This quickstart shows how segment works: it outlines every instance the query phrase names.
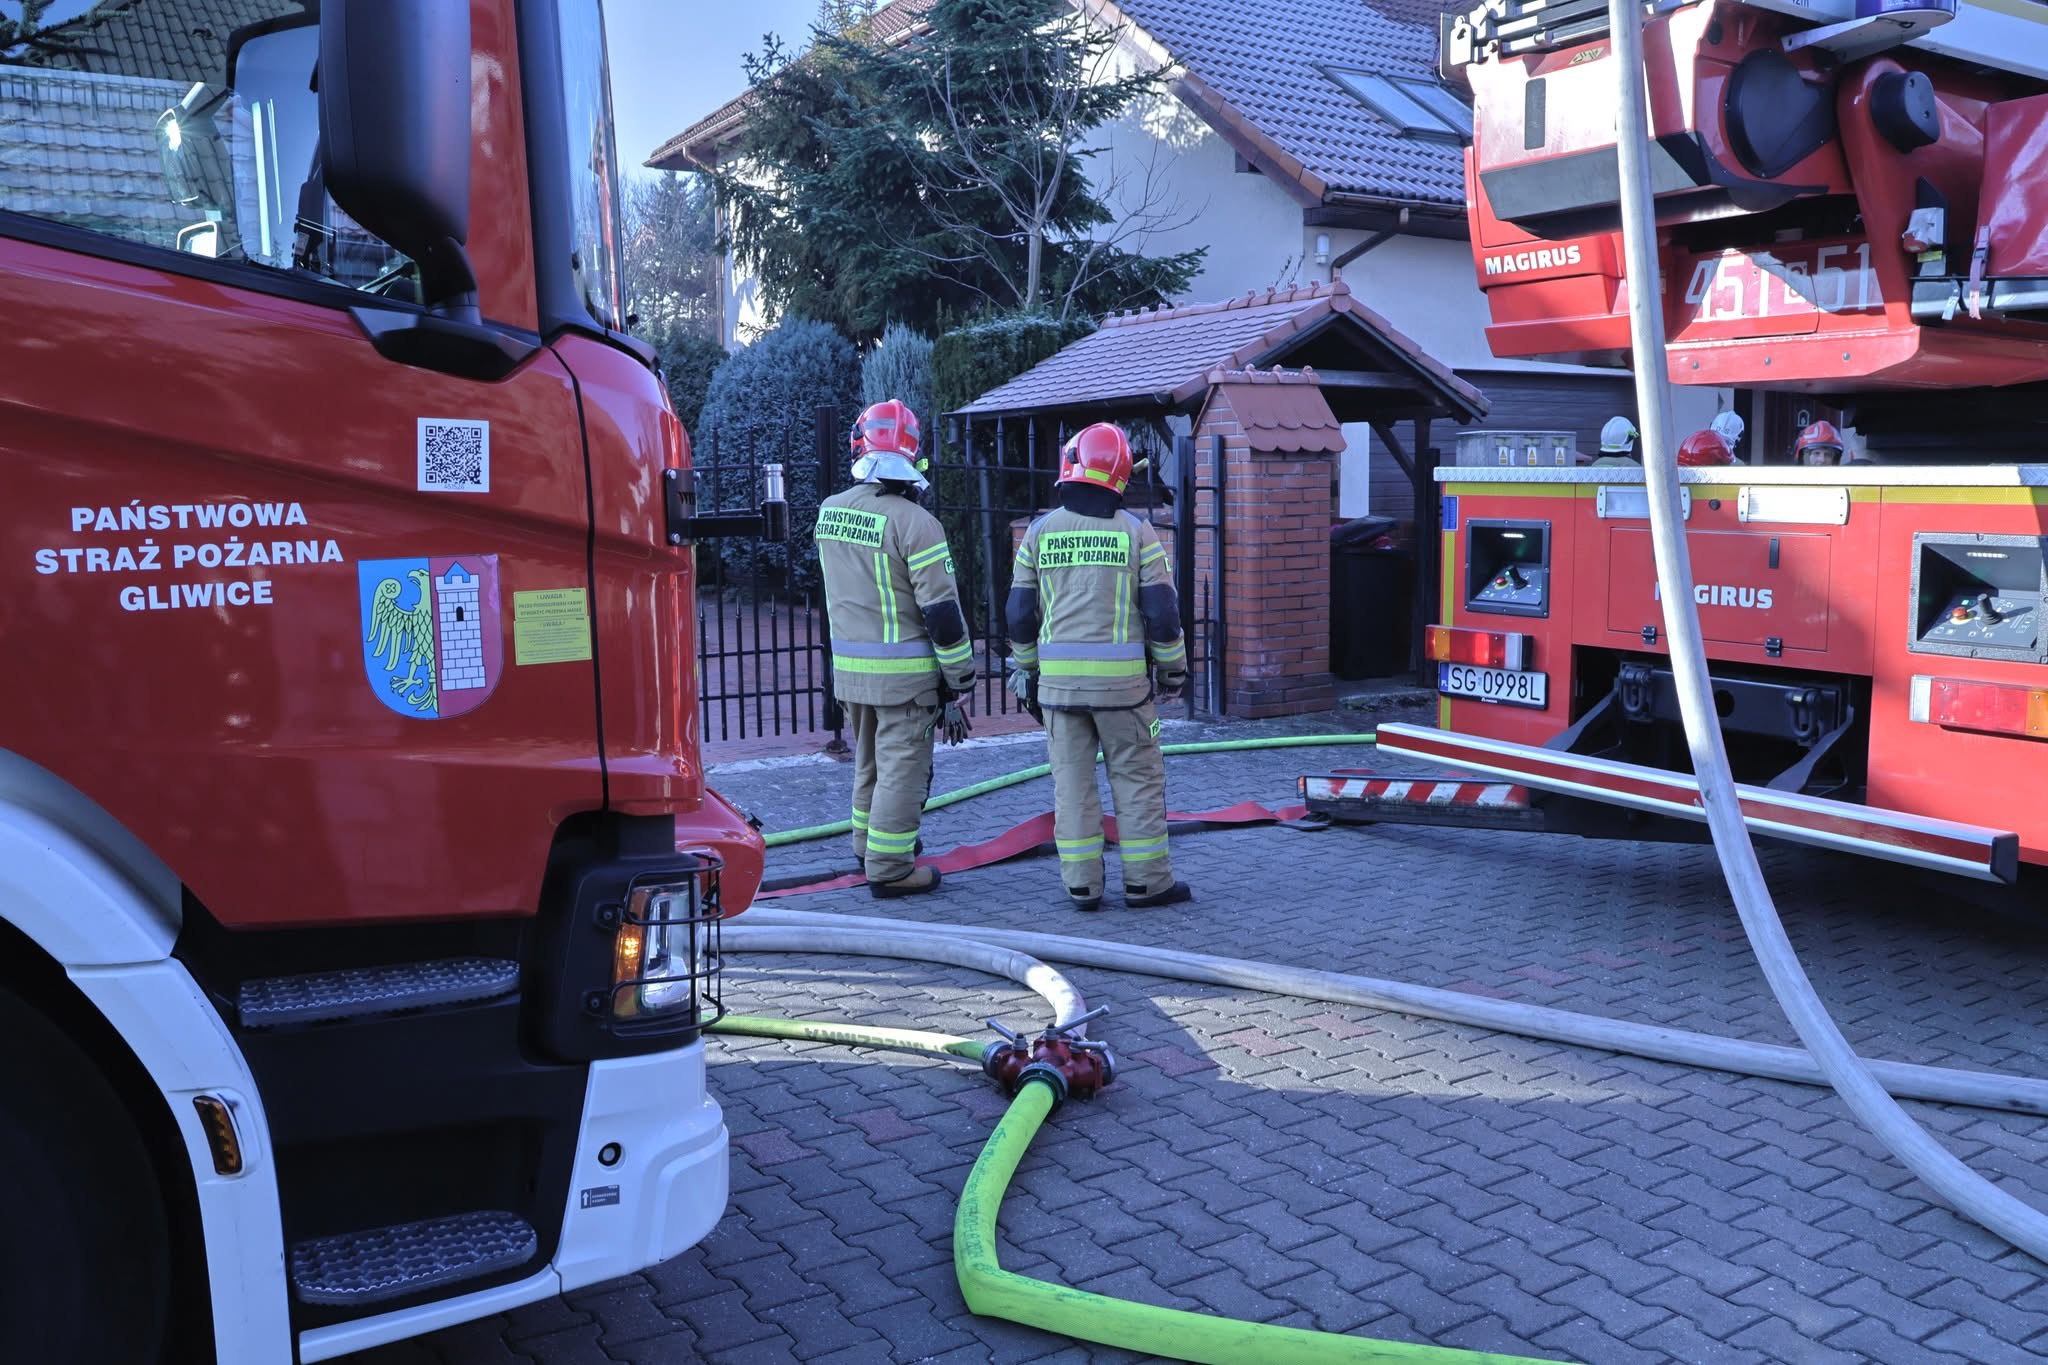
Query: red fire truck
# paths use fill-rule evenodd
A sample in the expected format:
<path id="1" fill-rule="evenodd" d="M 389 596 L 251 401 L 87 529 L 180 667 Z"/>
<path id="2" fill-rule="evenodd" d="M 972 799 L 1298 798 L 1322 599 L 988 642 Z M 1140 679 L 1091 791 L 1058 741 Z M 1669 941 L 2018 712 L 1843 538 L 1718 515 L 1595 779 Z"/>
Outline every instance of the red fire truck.
<path id="1" fill-rule="evenodd" d="M 1687 531 L 1720 719 L 1756 832 L 1992 879 L 2013 881 L 2020 863 L 2047 863 L 2048 633 L 2042 626 L 2048 466 L 2030 464 L 2048 403 L 2048 6 L 1774 0 L 1680 0 L 1645 20 L 1653 179 L 1671 381 L 1820 396 L 1853 419 L 1868 458 L 1826 469 L 1764 464 L 1684 469 Z M 1460 821 L 1636 837 L 1699 837 L 1702 812 L 1682 741 L 1639 467 L 1539 468 L 1516 464 L 1441 469 L 1442 621 L 1427 633 L 1440 696 L 1437 727 L 1384 726 L 1381 750 L 1485 773 L 1493 783 L 1439 783 L 1339 774 L 1303 779 L 1311 807 L 1344 819 Z M 1624 363 L 1629 340 L 1614 138 L 1618 86 L 1604 0 L 1497 0 L 1445 23 L 1445 74 L 1471 88 L 1476 132 L 1467 155 L 1470 237 L 1496 354 Z"/>
<path id="2" fill-rule="evenodd" d="M 694 727 L 688 448 L 645 347 L 622 334 L 611 109 L 597 0 L 109 0 L 56 6 L 0 53 L 0 463 L 7 492 L 0 640 L 0 1158 L 10 1192 L 0 1224 L 0 1360 L 280 1362 L 325 1359 L 637 1270 L 699 1240 L 726 1205 L 727 1132 L 706 1087 L 700 1028 L 716 1010 L 717 920 L 749 903 L 762 872 L 759 836 L 705 784 Z"/>

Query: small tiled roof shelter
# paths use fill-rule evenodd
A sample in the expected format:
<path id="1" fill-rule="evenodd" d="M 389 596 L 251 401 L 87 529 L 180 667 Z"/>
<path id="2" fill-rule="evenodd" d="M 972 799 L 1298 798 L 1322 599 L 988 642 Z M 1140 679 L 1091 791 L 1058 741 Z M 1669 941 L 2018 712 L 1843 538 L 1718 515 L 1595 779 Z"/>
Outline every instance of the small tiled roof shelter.
<path id="1" fill-rule="evenodd" d="M 1223 303 L 1181 306 L 1112 316 L 1101 328 L 949 415 L 967 428 L 958 448 L 973 450 L 975 425 L 988 423 L 1023 435 L 1032 467 L 1050 472 L 1055 448 L 1066 432 L 1098 420 L 1142 421 L 1176 415 L 1192 418 L 1195 458 L 1208 460 L 1214 475 L 1198 487 L 1183 470 L 1181 487 L 1195 489 L 1194 507 L 1176 510 L 1177 531 L 1216 527 L 1197 554 L 1196 572 L 1216 586 L 1215 618 L 1225 624 L 1222 648 L 1210 641 L 1211 667 L 1221 670 L 1207 695 L 1233 714 L 1268 715 L 1321 709 L 1334 696 L 1327 669 L 1329 550 L 1333 485 L 1346 422 L 1369 424 L 1413 480 L 1419 519 L 1416 628 L 1436 618 L 1438 537 L 1426 533 L 1436 520 L 1430 423 L 1471 421 L 1486 412 L 1485 398 L 1367 308 L 1340 282 L 1249 294 Z M 1413 424 L 1409 442 L 1395 434 L 1401 422 Z"/>

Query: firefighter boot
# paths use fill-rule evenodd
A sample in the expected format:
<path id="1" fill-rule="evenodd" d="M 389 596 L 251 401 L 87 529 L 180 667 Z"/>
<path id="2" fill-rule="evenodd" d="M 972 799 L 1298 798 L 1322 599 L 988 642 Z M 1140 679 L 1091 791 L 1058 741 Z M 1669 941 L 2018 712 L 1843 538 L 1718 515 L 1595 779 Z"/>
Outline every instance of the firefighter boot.
<path id="1" fill-rule="evenodd" d="M 942 876 L 936 868 L 922 865 L 905 876 L 893 880 L 868 883 L 871 896 L 877 899 L 890 899 L 924 894 L 937 890 L 942 883 Z"/>
<path id="2" fill-rule="evenodd" d="M 1132 908 L 1156 907 L 1182 903 L 1193 900 L 1192 890 L 1187 882 L 1177 880 L 1161 890 L 1146 893 L 1137 887 L 1125 884 L 1126 905 Z"/>

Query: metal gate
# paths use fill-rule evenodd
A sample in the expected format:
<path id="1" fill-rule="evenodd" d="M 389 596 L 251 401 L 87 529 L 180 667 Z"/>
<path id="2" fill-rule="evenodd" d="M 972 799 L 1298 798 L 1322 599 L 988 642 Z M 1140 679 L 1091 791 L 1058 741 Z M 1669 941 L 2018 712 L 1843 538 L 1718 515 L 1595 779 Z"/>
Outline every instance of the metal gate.
<path id="1" fill-rule="evenodd" d="M 699 542 L 696 629 L 701 737 L 708 743 L 829 731 L 838 744 L 844 718 L 831 689 L 829 637 L 824 598 L 809 537 L 820 501 L 838 488 L 845 466 L 844 426 L 835 406 L 816 408 L 808 449 L 783 455 L 791 540 L 777 544 L 755 536 Z M 705 441 L 692 452 L 699 506 L 725 510 L 746 508 L 759 498 L 762 462 L 722 462 L 714 445 Z"/>
<path id="2" fill-rule="evenodd" d="M 846 482 L 845 425 L 835 407 L 820 407 L 805 457 L 784 456 L 792 539 L 784 545 L 750 537 L 699 543 L 696 627 L 701 735 L 707 743 L 829 732 L 834 745 L 842 744 L 843 714 L 831 690 L 828 614 L 809 536 L 820 501 Z M 933 487 L 924 500 L 945 525 L 977 660 L 976 714 L 1007 715 L 1022 709 L 1003 683 L 1009 648 L 1004 612 L 1015 545 L 1029 519 L 1053 504 L 1054 454 L 1067 432 L 1047 424 L 960 424 L 929 472 Z M 1152 520 L 1170 549 L 1190 660 L 1186 715 L 1222 712 L 1223 450 L 1219 440 L 1200 451 L 1190 437 L 1175 440 L 1167 474 L 1148 465 L 1132 483 L 1127 505 Z M 760 463 L 723 462 L 708 441 L 695 450 L 698 505 L 718 509 L 746 508 L 759 496 Z"/>

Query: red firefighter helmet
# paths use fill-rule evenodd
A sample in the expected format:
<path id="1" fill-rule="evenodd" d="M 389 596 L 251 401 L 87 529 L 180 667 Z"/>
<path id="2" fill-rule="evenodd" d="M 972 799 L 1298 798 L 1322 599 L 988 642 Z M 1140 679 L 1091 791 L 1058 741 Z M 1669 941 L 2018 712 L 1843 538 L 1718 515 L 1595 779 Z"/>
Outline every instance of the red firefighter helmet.
<path id="1" fill-rule="evenodd" d="M 1734 457 L 1720 433 L 1709 428 L 1690 434 L 1681 444 L 1675 462 L 1681 466 L 1708 466 L 1734 464 Z"/>
<path id="2" fill-rule="evenodd" d="M 851 454 L 856 459 L 868 454 L 896 454 L 915 461 L 919 451 L 921 432 L 917 418 L 910 407 L 899 400 L 889 399 L 867 407 L 854 424 L 851 434 Z"/>
<path id="3" fill-rule="evenodd" d="M 1831 422 L 1822 420 L 1814 422 L 1803 429 L 1795 442 L 1794 459 L 1797 464 L 1832 464 L 1840 462 L 1844 452 L 1843 440 L 1839 431 Z"/>
<path id="4" fill-rule="evenodd" d="M 1077 432 L 1062 449 L 1058 479 L 1059 483 L 1084 483 L 1107 487 L 1121 497 L 1125 493 L 1133 470 L 1132 456 L 1127 438 L 1120 428 L 1110 423 L 1095 423 Z"/>

